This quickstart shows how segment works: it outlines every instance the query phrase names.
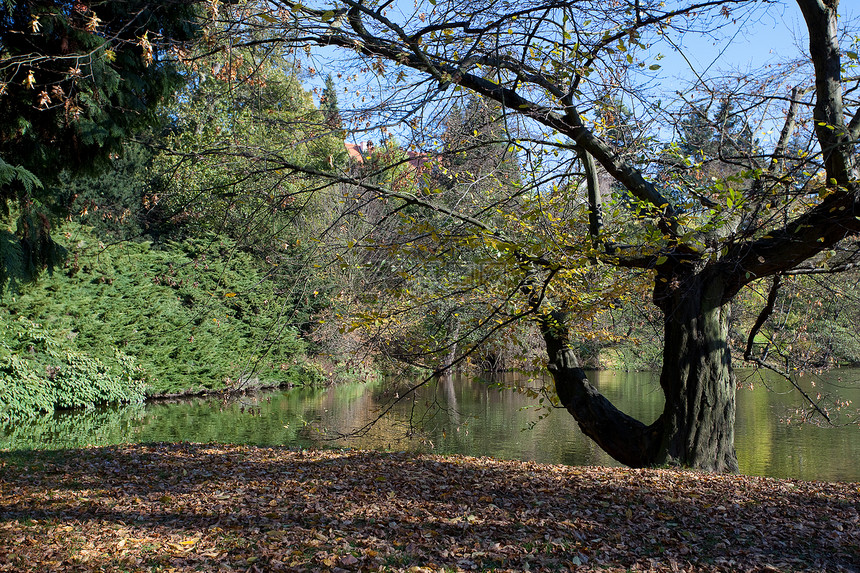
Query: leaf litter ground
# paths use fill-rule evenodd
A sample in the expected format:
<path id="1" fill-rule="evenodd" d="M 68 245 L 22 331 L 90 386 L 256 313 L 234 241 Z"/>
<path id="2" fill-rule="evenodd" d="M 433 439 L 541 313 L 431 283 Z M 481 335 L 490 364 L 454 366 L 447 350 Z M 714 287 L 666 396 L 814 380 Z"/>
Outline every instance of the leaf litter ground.
<path id="1" fill-rule="evenodd" d="M 562 570 L 607 571 L 860 571 L 860 483 L 807 482 L 677 471 L 562 466 L 481 458 L 354 451 L 300 451 L 282 448 L 183 443 L 134 445 L 49 452 L 9 452 L 0 454 L 0 571 L 543 571 Z"/>

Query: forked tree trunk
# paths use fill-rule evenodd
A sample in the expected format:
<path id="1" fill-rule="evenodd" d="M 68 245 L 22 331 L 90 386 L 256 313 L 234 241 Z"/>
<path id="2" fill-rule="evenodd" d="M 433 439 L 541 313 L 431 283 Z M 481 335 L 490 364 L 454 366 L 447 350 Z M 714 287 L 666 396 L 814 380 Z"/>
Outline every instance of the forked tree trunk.
<path id="1" fill-rule="evenodd" d="M 734 472 L 738 470 L 734 447 L 735 389 L 728 345 L 729 305 L 723 298 L 724 287 L 719 278 L 700 273 L 689 272 L 673 278 L 661 277 L 655 290 L 655 301 L 664 312 L 665 342 L 660 383 L 666 399 L 663 414 L 652 425 L 646 425 L 618 410 L 589 383 L 572 350 L 562 316 L 548 314 L 541 323 L 550 361 L 548 368 L 553 375 L 559 400 L 577 421 L 581 429 L 612 457 L 629 466 L 638 467 L 668 464 L 719 472 Z"/>

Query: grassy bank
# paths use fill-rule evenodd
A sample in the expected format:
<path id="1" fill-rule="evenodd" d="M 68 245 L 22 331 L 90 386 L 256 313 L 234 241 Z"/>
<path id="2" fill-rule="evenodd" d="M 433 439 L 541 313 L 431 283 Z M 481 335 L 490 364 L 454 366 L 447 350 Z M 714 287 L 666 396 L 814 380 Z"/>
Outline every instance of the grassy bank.
<path id="1" fill-rule="evenodd" d="M 774 570 L 856 571 L 860 562 L 860 484 L 819 483 L 673 471 L 568 467 L 476 458 L 349 451 L 295 451 L 279 448 L 184 444 L 156 444 L 48 452 L 13 452 L 0 455 L 0 571 L 409 571 L 638 570 L 685 571 Z"/>

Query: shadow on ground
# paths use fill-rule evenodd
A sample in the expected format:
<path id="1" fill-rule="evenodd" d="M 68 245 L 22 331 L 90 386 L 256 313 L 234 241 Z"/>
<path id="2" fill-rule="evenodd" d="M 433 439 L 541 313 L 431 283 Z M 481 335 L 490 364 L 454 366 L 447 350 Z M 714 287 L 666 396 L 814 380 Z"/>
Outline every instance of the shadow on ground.
<path id="1" fill-rule="evenodd" d="M 270 571 L 601 570 L 799 570 L 860 571 L 860 486 L 654 470 L 567 467 L 475 458 L 348 451 L 298 451 L 282 448 L 189 444 L 145 444 L 52 452 L 36 451 L 0 453 L 0 571 L 166 571 L 173 570 Z"/>

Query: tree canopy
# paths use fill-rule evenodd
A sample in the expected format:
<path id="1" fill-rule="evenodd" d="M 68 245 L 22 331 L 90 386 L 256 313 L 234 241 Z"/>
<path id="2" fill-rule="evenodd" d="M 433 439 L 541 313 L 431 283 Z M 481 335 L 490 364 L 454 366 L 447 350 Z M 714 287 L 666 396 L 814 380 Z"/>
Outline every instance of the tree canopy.
<path id="1" fill-rule="evenodd" d="M 798 0 L 810 48 L 799 60 L 785 59 L 769 69 L 713 76 L 692 68 L 685 90 L 702 96 L 668 105 L 653 83 L 661 67 L 659 49 L 675 50 L 684 34 L 716 35 L 761 21 L 781 5 L 750 0 L 719 0 L 678 5 L 659 2 L 532 1 L 514 5 L 497 1 L 436 0 L 410 9 L 388 2 L 342 0 L 309 4 L 283 2 L 240 5 L 226 28 L 232 38 L 244 37 L 249 45 L 275 45 L 298 54 L 320 45 L 354 55 L 336 57 L 345 77 L 355 78 L 352 109 L 342 106 L 341 117 L 354 129 L 398 127 L 400 136 L 421 153 L 448 153 L 435 144 L 456 101 L 462 110 L 466 93 L 498 108 L 504 119 L 503 142 L 522 164 L 526 177 L 511 189 L 474 201 L 454 201 L 436 185 L 405 192 L 342 175 L 337 179 L 370 189 L 397 214 L 409 206 L 444 215 L 445 233 L 424 229 L 438 252 L 448 245 L 489 253 L 505 269 L 506 287 L 495 292 L 504 302 L 493 307 L 500 322 L 530 316 L 540 327 L 558 397 L 588 435 L 618 460 L 633 466 L 673 463 L 720 471 L 737 470 L 733 439 L 735 385 L 729 339 L 732 301 L 745 286 L 771 277 L 836 270 L 854 264 L 843 247 L 860 230 L 856 145 L 860 122 L 849 68 L 857 63 L 856 51 L 840 47 L 848 23 L 837 15 L 837 1 Z M 618 411 L 590 384 L 577 359 L 571 320 L 619 298 L 632 277 L 652 283 L 653 302 L 663 315 L 664 346 L 661 385 L 667 404 L 659 419 L 645 424 Z M 760 354 L 745 352 L 744 360 L 765 365 L 767 348 Z M 305 172 L 314 170 L 288 160 L 283 167 Z M 753 131 L 779 134 L 765 139 L 753 138 Z"/>
<path id="2" fill-rule="evenodd" d="M 404 7 L 386 0 L 320 0 L 309 3 L 240 1 L 226 4 L 123 2 L 5 2 L 0 13 L 0 151 L 0 189 L 9 224 L 0 237 L 0 285 L 13 274 L 32 275 L 60 254 L 50 235 L 52 217 L 69 212 L 78 182 L 60 193 L 60 179 L 104 164 L 145 128 L 156 125 L 160 153 L 145 160 L 171 175 L 169 186 L 117 191 L 141 199 L 145 223 L 169 221 L 177 238 L 225 233 L 231 248 L 257 254 L 285 312 L 307 336 L 333 323 L 362 344 L 440 373 L 471 356 L 500 357 L 512 347 L 541 345 L 556 387 L 542 396 L 570 411 L 584 432 L 616 459 L 631 466 L 675 464 L 717 471 L 736 471 L 734 360 L 768 368 L 799 338 L 764 329 L 772 317 L 797 325 L 797 314 L 778 309 L 775 301 L 812 277 L 856 266 L 859 198 L 856 144 L 860 129 L 856 39 L 836 0 L 796 0 L 809 46 L 802 54 L 782 56 L 761 69 L 712 73 L 687 61 L 687 78 L 662 89 L 664 51 L 684 59 L 683 39 L 696 36 L 730 41 L 783 7 L 764 0 L 710 0 L 691 3 L 530 0 L 526 2 L 435 0 Z M 619 306 L 659 318 L 662 342 L 660 383 L 666 406 L 656 420 L 637 420 L 616 409 L 589 381 L 580 361 L 589 345 L 622 339 L 611 311 Z M 759 302 L 761 311 L 738 320 L 731 311 L 737 300 Z M 299 83 L 315 83 L 320 108 Z M 827 417 L 823 404 L 807 395 L 814 412 Z M 199 33 L 201 41 L 193 54 L 183 47 Z M 343 137 L 364 142 L 351 145 L 348 162 Z"/>

